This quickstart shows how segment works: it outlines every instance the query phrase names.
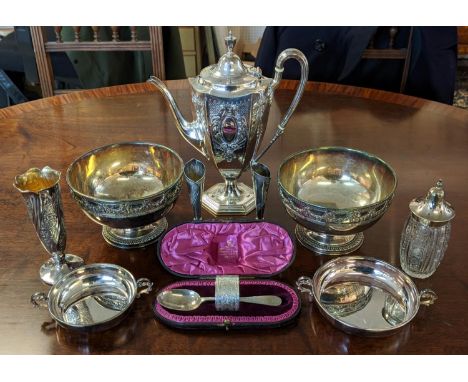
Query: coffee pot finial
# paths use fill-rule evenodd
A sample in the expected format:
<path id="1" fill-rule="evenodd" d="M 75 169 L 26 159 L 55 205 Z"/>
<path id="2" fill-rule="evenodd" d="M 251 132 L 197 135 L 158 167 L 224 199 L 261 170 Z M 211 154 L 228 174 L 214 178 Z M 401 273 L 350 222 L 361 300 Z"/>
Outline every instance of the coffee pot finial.
<path id="1" fill-rule="evenodd" d="M 237 40 L 235 36 L 234 37 L 231 30 L 229 30 L 228 34 L 229 35 L 225 37 L 225 42 L 227 49 L 228 52 L 232 52 Z"/>

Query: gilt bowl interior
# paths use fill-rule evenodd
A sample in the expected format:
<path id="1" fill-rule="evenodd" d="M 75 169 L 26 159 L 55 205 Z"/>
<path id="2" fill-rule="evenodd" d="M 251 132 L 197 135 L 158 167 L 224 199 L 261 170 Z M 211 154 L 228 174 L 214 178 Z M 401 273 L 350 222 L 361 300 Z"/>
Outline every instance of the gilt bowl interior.
<path id="1" fill-rule="evenodd" d="M 382 160 L 377 157 L 362 151 L 338 147 L 327 147 L 309 150 L 294 154 L 286 159 L 280 167 L 278 177 L 279 185 L 286 194 L 313 206 L 329 209 L 350 209 L 364 207 L 384 201 L 393 195 L 397 182 L 395 173 L 391 167 Z"/>
<path id="2" fill-rule="evenodd" d="M 72 191 L 85 197 L 101 201 L 130 201 L 150 198 L 165 191 L 178 182 L 182 175 L 183 169 L 183 161 L 177 153 L 166 147 L 158 144 L 139 142 L 130 142 L 101 147 L 85 154 L 72 163 L 67 172 L 67 182 Z"/>

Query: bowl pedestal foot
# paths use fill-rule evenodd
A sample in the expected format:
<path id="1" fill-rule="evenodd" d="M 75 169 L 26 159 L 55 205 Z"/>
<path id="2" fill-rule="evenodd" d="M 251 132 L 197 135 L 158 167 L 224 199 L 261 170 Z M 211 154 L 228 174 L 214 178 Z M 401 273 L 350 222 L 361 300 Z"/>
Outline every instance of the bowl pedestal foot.
<path id="1" fill-rule="evenodd" d="M 355 251 L 362 245 L 364 238 L 363 232 L 351 235 L 333 235 L 318 233 L 307 229 L 300 225 L 296 225 L 295 232 L 296 237 L 302 245 L 316 253 L 322 255 L 341 255 L 348 254 Z"/>
<path id="2" fill-rule="evenodd" d="M 124 249 L 143 248 L 157 241 L 165 230 L 167 229 L 168 225 L 166 218 L 163 218 L 156 222 L 142 227 L 123 229 L 111 228 L 107 226 L 103 226 L 102 230 L 102 234 L 106 242 L 115 247 Z"/>
<path id="3" fill-rule="evenodd" d="M 202 200 L 203 207 L 215 216 L 226 215 L 236 215 L 241 216 L 249 214 L 255 207 L 255 198 L 253 189 L 241 182 L 231 181 L 227 183 L 220 183 L 216 184 L 203 193 Z"/>

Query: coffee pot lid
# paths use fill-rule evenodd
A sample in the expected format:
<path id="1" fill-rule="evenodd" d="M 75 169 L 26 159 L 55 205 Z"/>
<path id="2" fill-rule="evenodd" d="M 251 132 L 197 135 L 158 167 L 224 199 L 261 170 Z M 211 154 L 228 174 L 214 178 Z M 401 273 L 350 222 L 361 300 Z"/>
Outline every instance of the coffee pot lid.
<path id="1" fill-rule="evenodd" d="M 241 89 L 254 89 L 259 85 L 260 81 L 263 77 L 260 69 L 245 65 L 237 54 L 234 53 L 233 49 L 236 43 L 236 37 L 233 36 L 231 30 L 225 39 L 225 43 L 228 51 L 219 59 L 218 63 L 207 67 L 203 69 L 198 77 L 198 84 L 208 89 L 213 88 L 230 92 Z"/>
<path id="2" fill-rule="evenodd" d="M 414 216 L 427 223 L 437 223 L 444 224 L 454 218 L 455 212 L 452 206 L 444 198 L 443 180 L 439 180 L 436 185 L 430 189 L 426 197 L 421 197 L 413 199 L 410 203 L 409 207 Z"/>

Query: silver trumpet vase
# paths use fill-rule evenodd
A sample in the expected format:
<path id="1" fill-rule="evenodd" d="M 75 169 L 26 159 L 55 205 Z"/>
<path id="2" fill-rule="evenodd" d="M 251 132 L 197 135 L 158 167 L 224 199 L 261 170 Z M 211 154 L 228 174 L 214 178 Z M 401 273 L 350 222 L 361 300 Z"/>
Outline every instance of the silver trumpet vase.
<path id="1" fill-rule="evenodd" d="M 252 162 L 250 166 L 251 167 L 253 182 L 254 191 L 256 206 L 256 217 L 259 221 L 263 219 L 264 213 L 267 197 L 268 190 L 270 183 L 271 177 L 269 168 L 265 165 L 261 163 L 256 162 Z"/>
<path id="2" fill-rule="evenodd" d="M 51 258 L 43 264 L 40 269 L 40 277 L 43 282 L 50 285 L 54 284 L 64 275 L 84 264 L 83 259 L 77 256 L 64 253 L 66 246 L 66 233 L 63 214 L 59 181 L 60 181 L 60 172 L 47 166 L 42 169 L 32 168 L 22 174 L 15 177 L 14 185 L 18 191 L 20 191 L 25 201 L 29 215 L 35 227 L 39 239 L 46 250 L 50 254 Z"/>
<path id="3" fill-rule="evenodd" d="M 202 208 L 202 204 L 201 200 L 204 189 L 205 173 L 205 165 L 200 160 L 192 159 L 186 163 L 184 167 L 184 175 L 189 191 L 190 200 L 193 210 L 194 216 L 193 220 L 198 221 L 202 220 L 201 210 Z"/>

